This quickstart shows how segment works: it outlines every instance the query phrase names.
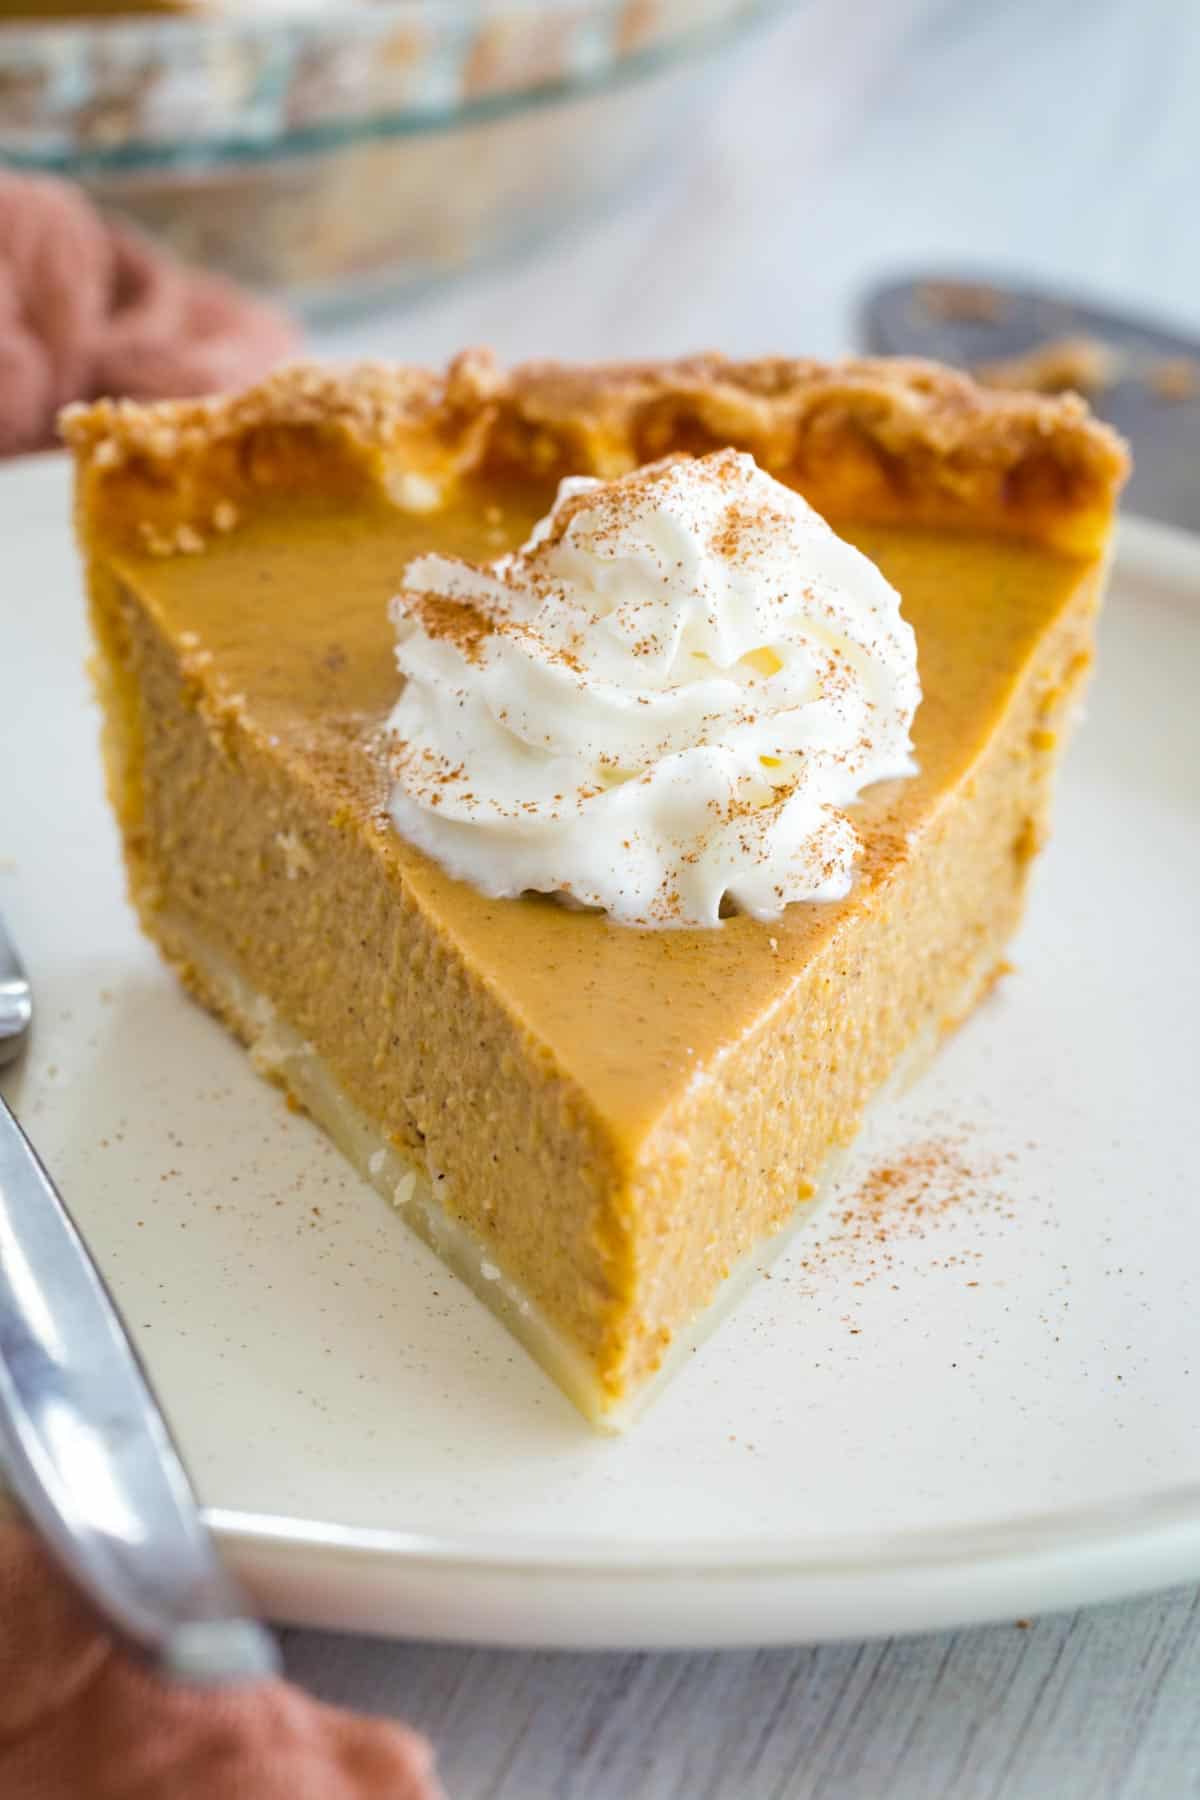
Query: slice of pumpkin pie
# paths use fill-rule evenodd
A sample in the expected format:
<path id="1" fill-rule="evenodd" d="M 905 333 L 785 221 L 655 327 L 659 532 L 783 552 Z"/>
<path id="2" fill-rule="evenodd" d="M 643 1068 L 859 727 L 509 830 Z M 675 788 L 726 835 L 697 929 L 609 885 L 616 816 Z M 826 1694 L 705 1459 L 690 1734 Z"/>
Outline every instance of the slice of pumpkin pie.
<path id="1" fill-rule="evenodd" d="M 996 978 L 1045 829 L 1052 775 L 1090 655 L 1124 450 L 1079 401 L 995 394 L 927 364 L 691 361 L 619 368 L 497 367 L 470 353 L 441 376 L 413 369 L 290 370 L 238 398 L 141 407 L 105 402 L 69 413 L 111 791 L 140 920 L 181 975 L 598 1423 L 620 1424 L 752 1252 L 797 1217 L 891 1075 L 927 1055 Z"/>

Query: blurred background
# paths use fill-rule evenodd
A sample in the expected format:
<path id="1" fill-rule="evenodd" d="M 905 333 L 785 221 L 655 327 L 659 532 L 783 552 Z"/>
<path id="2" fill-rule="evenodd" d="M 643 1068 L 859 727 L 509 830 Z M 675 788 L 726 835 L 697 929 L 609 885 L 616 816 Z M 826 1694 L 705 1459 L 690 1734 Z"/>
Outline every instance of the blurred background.
<path id="1" fill-rule="evenodd" d="M 866 296 L 892 279 L 1000 282 L 1078 295 L 1200 332 L 1200 6 L 1186 0 L 650 0 L 165 0 L 134 18 L 104 0 L 0 0 L 0 165 L 66 176 L 194 264 L 267 292 L 302 319 L 310 349 L 438 362 L 465 343 L 490 342 L 503 357 L 655 355 L 698 348 L 825 355 L 863 346 Z M 1022 382 L 1103 390 L 1107 378 L 1085 349 L 1056 371 L 1016 371 Z M 1006 355 L 1080 329 L 1078 318 L 1041 317 L 998 345 Z M 959 343 L 952 328 L 914 346 L 986 362 L 989 343 Z M 922 323 L 988 325 L 987 306 L 937 305 Z M 1187 366 L 1162 383 L 1160 398 L 1191 399 Z"/>
<path id="2" fill-rule="evenodd" d="M 1200 330 L 1200 5 L 1182 0 L 795 0 L 770 25 L 716 51 L 711 79 L 693 90 L 669 153 L 627 193 L 624 209 L 601 221 L 580 219 L 521 267 L 491 273 L 414 311 L 398 331 L 376 329 L 375 338 L 419 359 L 483 335 L 504 355 L 660 354 L 695 348 L 830 355 L 861 345 L 860 307 L 874 285 L 911 271 L 975 271 L 1077 292 Z M 369 331 L 338 334 L 346 344 L 368 345 Z"/>

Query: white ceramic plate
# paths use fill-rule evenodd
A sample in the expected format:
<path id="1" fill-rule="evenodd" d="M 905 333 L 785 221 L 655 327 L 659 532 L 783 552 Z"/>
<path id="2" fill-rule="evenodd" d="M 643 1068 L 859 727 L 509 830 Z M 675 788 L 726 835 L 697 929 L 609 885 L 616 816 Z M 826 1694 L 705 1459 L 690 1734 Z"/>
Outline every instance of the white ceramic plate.
<path id="1" fill-rule="evenodd" d="M 45 459 L 0 474 L 0 902 L 31 963 L 40 1008 L 35 1046 L 6 1089 L 59 1180 L 136 1331 L 227 1551 L 276 1618 L 425 1636 L 548 1645 L 752 1644 L 912 1629 L 1028 1613 L 1200 1576 L 1200 1195 L 1200 912 L 1200 542 L 1146 527 L 1127 528 L 1103 635 L 1101 673 L 1061 788 L 1058 833 L 1040 868 L 1014 974 L 858 1151 L 841 1200 L 805 1231 L 627 1439 L 596 1438 L 494 1322 L 180 993 L 132 925 L 101 789 L 64 467 Z M 866 1177 L 885 1163 L 902 1171 L 878 1209 L 846 1212 Z"/>

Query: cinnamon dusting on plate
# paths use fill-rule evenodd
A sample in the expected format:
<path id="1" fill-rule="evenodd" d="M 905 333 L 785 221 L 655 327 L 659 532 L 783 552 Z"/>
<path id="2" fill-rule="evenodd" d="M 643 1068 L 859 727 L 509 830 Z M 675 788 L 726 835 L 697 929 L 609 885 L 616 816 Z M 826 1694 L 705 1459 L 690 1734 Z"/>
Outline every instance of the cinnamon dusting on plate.
<path id="1" fill-rule="evenodd" d="M 826 1232 L 797 1261 L 802 1275 L 825 1287 L 831 1274 L 856 1289 L 895 1273 L 903 1246 L 944 1232 L 948 1221 L 953 1229 L 961 1221 L 968 1234 L 961 1247 L 928 1259 L 930 1269 L 963 1269 L 969 1287 L 978 1286 L 973 1275 L 983 1256 L 977 1237 L 979 1214 L 984 1210 L 1007 1221 L 1015 1212 L 1003 1178 L 1010 1159 L 972 1144 L 969 1130 L 959 1128 L 923 1138 L 874 1164 L 855 1191 L 835 1197 Z"/>

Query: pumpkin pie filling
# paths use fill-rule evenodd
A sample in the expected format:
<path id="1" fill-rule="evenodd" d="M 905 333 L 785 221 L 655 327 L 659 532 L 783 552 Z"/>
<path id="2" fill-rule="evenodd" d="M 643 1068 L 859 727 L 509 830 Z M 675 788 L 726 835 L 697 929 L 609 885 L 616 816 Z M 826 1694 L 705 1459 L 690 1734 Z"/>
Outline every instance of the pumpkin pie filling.
<path id="1" fill-rule="evenodd" d="M 1125 463 L 1119 443 L 1076 402 L 993 395 L 926 365 L 723 364 L 718 358 L 632 370 L 502 372 L 471 356 L 440 378 L 413 371 L 290 372 L 240 400 L 134 408 L 103 404 L 71 414 L 110 784 L 140 920 L 187 982 L 526 1343 L 592 1419 L 621 1424 L 747 1261 L 806 1211 L 874 1095 L 928 1053 L 996 979 L 1046 827 L 1052 774 L 1090 656 L 1110 519 Z M 695 453 L 730 443 L 797 488 L 897 587 L 916 637 L 924 698 L 912 729 L 918 774 L 870 787 L 852 811 L 863 853 L 846 899 L 790 905 L 776 921 L 730 916 L 714 929 L 640 930 L 536 896 L 496 900 L 451 877 L 397 833 L 389 816 L 385 726 L 398 690 L 388 606 L 412 557 L 434 550 L 485 562 L 523 542 L 565 473 L 615 474 L 673 450 Z"/>

